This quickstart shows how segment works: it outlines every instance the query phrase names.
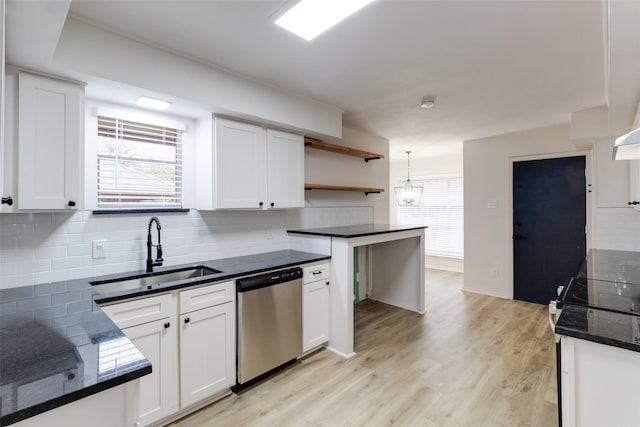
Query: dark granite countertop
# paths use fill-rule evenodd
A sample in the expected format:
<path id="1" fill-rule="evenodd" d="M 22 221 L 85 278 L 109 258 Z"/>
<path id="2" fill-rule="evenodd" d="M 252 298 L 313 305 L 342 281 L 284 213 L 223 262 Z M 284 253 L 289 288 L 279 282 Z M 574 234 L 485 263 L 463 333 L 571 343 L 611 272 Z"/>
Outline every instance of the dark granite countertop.
<path id="1" fill-rule="evenodd" d="M 640 253 L 636 252 L 591 249 L 588 254 L 576 277 L 566 286 L 557 303 L 562 311 L 556 322 L 555 331 L 558 334 L 578 338 L 640 352 Z"/>
<path id="2" fill-rule="evenodd" d="M 426 226 L 383 224 L 363 224 L 359 225 L 326 227 L 319 228 L 299 229 L 287 230 L 288 233 L 297 234 L 322 236 L 344 238 L 351 238 L 398 232 L 429 228 Z"/>
<path id="3" fill-rule="evenodd" d="M 331 256 L 284 250 L 275 252 L 194 263 L 222 271 L 216 274 L 159 285 L 147 288 L 100 295 L 89 282 L 130 276 L 145 273 L 142 271 L 0 290 L 0 426 L 8 425 L 151 373 L 152 366 L 101 309 L 98 303 L 127 299 L 141 295 L 165 292 L 207 282 L 219 281 L 276 269 L 329 259 Z M 161 271 L 177 269 L 182 265 L 155 269 Z M 115 353 L 106 351 L 115 345 L 118 349 Z"/>

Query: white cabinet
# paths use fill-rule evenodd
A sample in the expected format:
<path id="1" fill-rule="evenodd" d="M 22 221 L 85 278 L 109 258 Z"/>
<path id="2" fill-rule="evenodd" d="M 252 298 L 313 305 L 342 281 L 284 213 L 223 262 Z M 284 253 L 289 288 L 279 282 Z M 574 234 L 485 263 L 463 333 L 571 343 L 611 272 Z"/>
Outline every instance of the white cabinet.
<path id="1" fill-rule="evenodd" d="M 178 328 L 174 318 L 163 319 L 124 329 L 125 334 L 152 364 L 152 373 L 140 378 L 140 423 L 144 426 L 174 413 L 179 409 L 178 400 L 178 385 L 177 358 L 176 350 L 178 334 Z"/>
<path id="2" fill-rule="evenodd" d="M 561 339 L 561 386 L 562 408 L 562 425 L 566 427 L 631 426 L 638 425 L 637 412 L 638 404 L 637 385 L 640 381 L 640 353 L 634 351 L 564 336 Z"/>
<path id="3" fill-rule="evenodd" d="M 325 343 L 329 340 L 329 264 L 325 264 L 303 267 L 303 352 L 306 352 Z"/>
<path id="4" fill-rule="evenodd" d="M 181 407 L 184 408 L 228 390 L 235 382 L 235 295 L 232 281 L 180 292 L 180 387 Z"/>
<path id="5" fill-rule="evenodd" d="M 213 121 L 213 144 L 206 140 L 205 135 L 199 135 L 198 148 L 198 163 L 199 183 L 197 208 L 202 210 L 217 209 L 263 209 L 304 207 L 304 142 L 302 136 L 274 130 L 266 130 L 259 126 L 216 117 Z"/>
<path id="6" fill-rule="evenodd" d="M 304 207 L 304 141 L 302 136 L 269 129 L 267 133 L 267 199 L 269 208 L 289 208 Z"/>
<path id="7" fill-rule="evenodd" d="M 104 311 L 152 364 L 152 373 L 140 378 L 140 397 L 139 412 L 141 425 L 147 425 L 177 412 L 179 408 L 178 393 L 179 386 L 177 349 L 178 345 L 178 330 L 175 298 L 168 294 L 101 307 Z"/>
<path id="8" fill-rule="evenodd" d="M 630 178 L 630 185 L 629 206 L 632 206 L 635 210 L 640 210 L 640 160 L 630 160 L 629 166 Z"/>
<path id="9" fill-rule="evenodd" d="M 18 209 L 25 210 L 56 210 L 60 209 L 77 210 L 81 205 L 81 178 L 83 102 L 84 88 L 77 84 L 22 72 L 18 79 L 17 192 L 16 200 Z"/>

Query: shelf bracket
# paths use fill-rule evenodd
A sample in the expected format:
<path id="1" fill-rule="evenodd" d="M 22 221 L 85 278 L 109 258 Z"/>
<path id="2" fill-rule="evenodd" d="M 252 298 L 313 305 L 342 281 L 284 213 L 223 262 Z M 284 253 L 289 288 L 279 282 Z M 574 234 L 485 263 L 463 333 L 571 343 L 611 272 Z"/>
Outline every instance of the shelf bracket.
<path id="1" fill-rule="evenodd" d="M 382 157 L 368 157 L 364 159 L 365 162 L 369 162 L 371 160 L 377 160 L 381 158 Z"/>
<path id="2" fill-rule="evenodd" d="M 365 191 L 364 193 L 367 197 L 370 194 L 380 194 L 380 191 Z"/>

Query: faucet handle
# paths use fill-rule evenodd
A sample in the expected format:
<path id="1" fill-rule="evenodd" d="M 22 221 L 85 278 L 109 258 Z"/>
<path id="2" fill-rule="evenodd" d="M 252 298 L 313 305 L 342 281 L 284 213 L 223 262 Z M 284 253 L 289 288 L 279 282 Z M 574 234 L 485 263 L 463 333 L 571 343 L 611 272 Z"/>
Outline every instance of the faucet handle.
<path id="1" fill-rule="evenodd" d="M 157 247 L 156 262 L 163 262 L 163 256 L 162 245 L 158 243 Z"/>

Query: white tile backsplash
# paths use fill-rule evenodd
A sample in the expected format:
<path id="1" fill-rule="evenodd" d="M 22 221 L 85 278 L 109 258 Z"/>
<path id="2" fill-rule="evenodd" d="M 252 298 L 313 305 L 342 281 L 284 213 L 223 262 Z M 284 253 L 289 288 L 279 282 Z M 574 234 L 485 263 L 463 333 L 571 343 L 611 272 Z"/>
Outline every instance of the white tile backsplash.
<path id="1" fill-rule="evenodd" d="M 89 211 L 73 213 L 16 213 L 0 215 L 0 289 L 144 269 L 146 257 L 146 240 L 148 221 L 151 215 L 140 214 L 124 215 L 94 215 Z M 162 223 L 162 242 L 166 266 L 287 249 L 291 249 L 328 254 L 330 250 L 329 238 L 304 239 L 286 234 L 286 230 L 294 228 L 364 224 L 373 222 L 373 207 L 323 207 L 288 210 L 266 211 L 191 211 L 187 213 L 156 214 Z M 92 240 L 105 239 L 107 258 L 92 259 Z M 156 242 L 155 226 L 152 239 Z"/>
<path id="2" fill-rule="evenodd" d="M 595 240 L 595 247 L 601 249 L 621 250 L 632 251 L 640 251 L 640 211 L 629 208 L 597 208 L 596 213 Z"/>

